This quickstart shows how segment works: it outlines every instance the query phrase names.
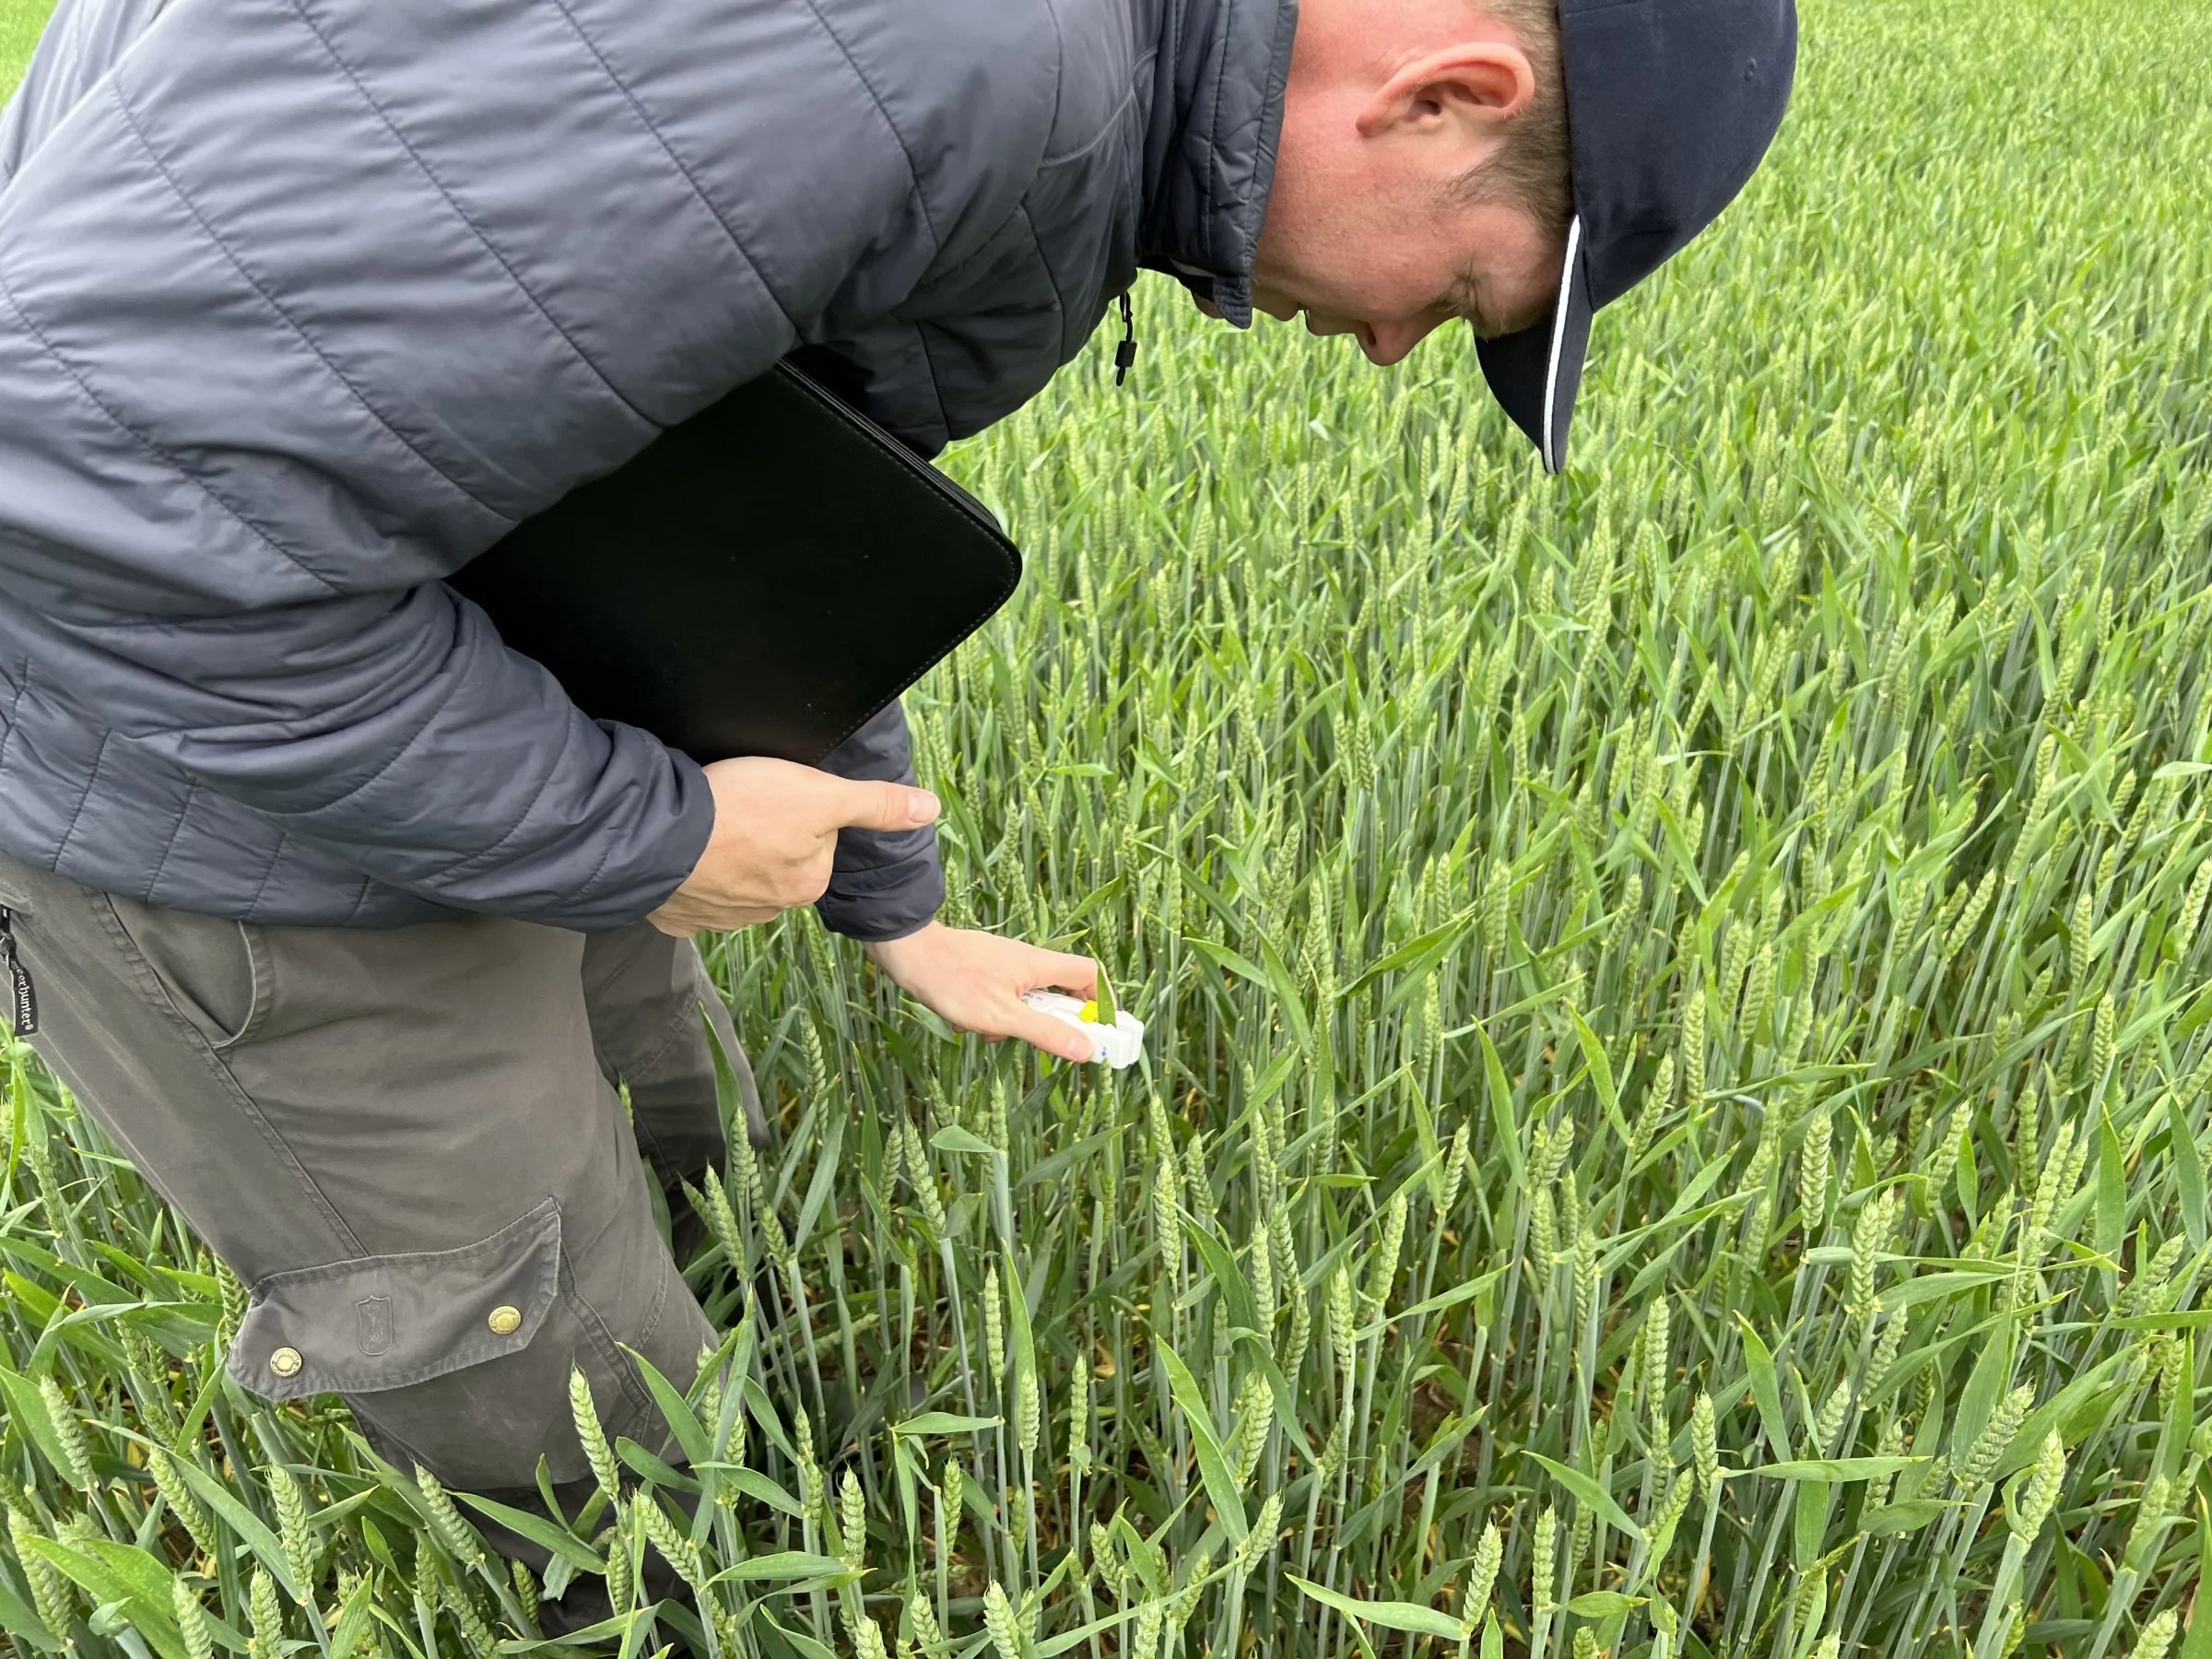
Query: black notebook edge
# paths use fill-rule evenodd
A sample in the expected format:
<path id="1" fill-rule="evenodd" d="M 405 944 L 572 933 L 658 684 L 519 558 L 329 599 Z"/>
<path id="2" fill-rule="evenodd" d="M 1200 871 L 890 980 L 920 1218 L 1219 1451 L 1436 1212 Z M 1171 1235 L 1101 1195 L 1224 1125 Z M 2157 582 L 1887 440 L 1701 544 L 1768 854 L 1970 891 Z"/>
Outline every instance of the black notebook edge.
<path id="1" fill-rule="evenodd" d="M 780 360 L 772 371 L 848 429 L 928 486 L 927 498 L 938 508 L 982 530 L 1006 553 L 1006 579 L 987 604 L 952 637 L 903 677 L 900 686 L 852 724 L 817 758 L 816 767 L 894 703 L 1000 610 L 1018 590 L 1024 565 L 1021 551 L 993 513 L 960 485 L 787 360 Z"/>

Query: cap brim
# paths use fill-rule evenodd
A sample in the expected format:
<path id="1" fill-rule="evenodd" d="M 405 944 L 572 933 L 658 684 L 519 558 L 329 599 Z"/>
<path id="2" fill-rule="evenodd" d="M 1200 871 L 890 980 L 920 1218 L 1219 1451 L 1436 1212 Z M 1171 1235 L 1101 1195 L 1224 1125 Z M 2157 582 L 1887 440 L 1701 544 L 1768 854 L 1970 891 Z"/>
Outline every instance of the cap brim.
<path id="1" fill-rule="evenodd" d="M 1547 473 L 1557 475 L 1564 468 L 1569 432 L 1590 335 L 1593 309 L 1583 253 L 1583 230 L 1579 216 L 1570 223 L 1559 299 L 1552 317 L 1541 324 L 1512 334 L 1477 341 L 1478 359 L 1488 384 L 1503 410 L 1539 449 Z"/>

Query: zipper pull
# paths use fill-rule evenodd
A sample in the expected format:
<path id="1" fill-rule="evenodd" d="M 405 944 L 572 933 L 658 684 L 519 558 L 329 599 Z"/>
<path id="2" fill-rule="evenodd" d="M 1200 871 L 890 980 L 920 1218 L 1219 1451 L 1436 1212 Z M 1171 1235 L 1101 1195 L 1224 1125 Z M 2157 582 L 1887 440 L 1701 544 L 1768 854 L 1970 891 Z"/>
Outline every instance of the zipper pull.
<path id="1" fill-rule="evenodd" d="M 35 988 L 29 975 L 18 959 L 12 929 L 12 914 L 6 907 L 0 907 L 0 968 L 4 968 L 7 982 L 11 1027 L 17 1038 L 29 1038 L 39 1030 Z"/>
<path id="2" fill-rule="evenodd" d="M 1119 307 L 1125 335 L 1116 348 L 1114 358 L 1116 387 L 1122 386 L 1135 359 L 1137 346 L 1135 336 L 1132 304 L 1128 289 L 1119 295 Z"/>

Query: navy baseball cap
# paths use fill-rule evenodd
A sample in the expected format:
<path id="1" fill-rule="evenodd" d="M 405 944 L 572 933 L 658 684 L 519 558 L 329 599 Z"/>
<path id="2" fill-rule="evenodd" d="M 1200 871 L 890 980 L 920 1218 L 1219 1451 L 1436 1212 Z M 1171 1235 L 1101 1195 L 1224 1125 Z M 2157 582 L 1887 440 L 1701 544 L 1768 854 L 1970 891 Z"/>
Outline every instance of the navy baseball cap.
<path id="1" fill-rule="evenodd" d="M 1484 375 L 1505 412 L 1538 447 L 1547 473 L 1560 472 L 1594 311 L 1617 299 L 1688 242 L 1737 194 L 1766 152 L 1782 121 L 1794 75 L 1797 29 L 1794 0 L 1559 0 L 1560 49 L 1571 160 L 1572 208 L 1559 299 L 1552 318 L 1535 326 L 1477 343 Z"/>

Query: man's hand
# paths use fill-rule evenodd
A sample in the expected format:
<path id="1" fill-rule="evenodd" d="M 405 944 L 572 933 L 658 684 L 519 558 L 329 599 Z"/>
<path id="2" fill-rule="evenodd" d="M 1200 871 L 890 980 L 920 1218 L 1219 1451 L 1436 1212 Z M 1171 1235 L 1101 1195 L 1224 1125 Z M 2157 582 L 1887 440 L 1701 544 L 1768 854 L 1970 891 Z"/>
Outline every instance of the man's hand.
<path id="1" fill-rule="evenodd" d="M 839 830 L 849 827 L 891 831 L 913 829 L 933 822 L 940 810 L 937 797 L 924 790 L 888 782 L 847 780 L 816 769 L 767 758 L 739 758 L 705 766 L 716 812 L 709 843 L 688 877 L 649 918 L 661 931 L 680 936 L 751 925 L 819 899 L 830 881 Z"/>
<path id="2" fill-rule="evenodd" d="M 1075 1061 L 1089 1061 L 1093 1051 L 1090 1038 L 1019 1000 L 1025 992 L 1053 987 L 1085 998 L 1095 996 L 1097 967 L 1090 958 L 1051 951 L 984 932 L 952 929 L 934 921 L 907 937 L 867 944 L 866 950 L 874 961 L 910 994 L 957 1029 L 976 1033 L 994 1042 L 1008 1037 L 1022 1039 L 1046 1053 Z"/>

